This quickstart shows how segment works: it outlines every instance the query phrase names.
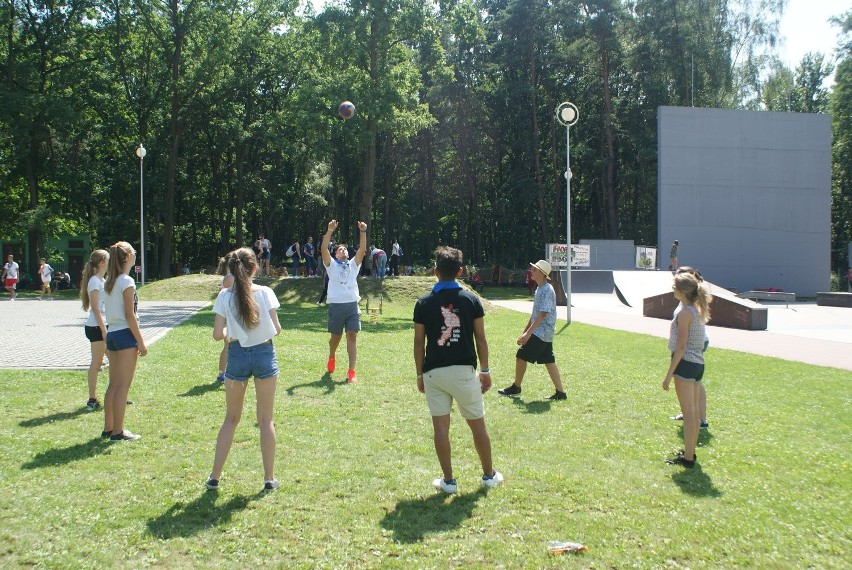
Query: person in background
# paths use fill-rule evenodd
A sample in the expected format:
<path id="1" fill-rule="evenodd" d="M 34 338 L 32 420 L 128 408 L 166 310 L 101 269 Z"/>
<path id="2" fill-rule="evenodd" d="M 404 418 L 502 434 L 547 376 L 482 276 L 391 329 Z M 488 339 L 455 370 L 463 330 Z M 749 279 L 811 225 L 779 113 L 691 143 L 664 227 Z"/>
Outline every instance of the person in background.
<path id="1" fill-rule="evenodd" d="M 669 270 L 675 272 L 679 266 L 678 265 L 679 244 L 678 240 L 674 240 L 670 250 L 670 263 Z"/>
<path id="2" fill-rule="evenodd" d="M 314 276 L 316 273 L 317 266 L 313 241 L 312 236 L 309 236 L 302 248 L 302 252 L 306 266 L 306 271 L 305 269 L 306 276 Z"/>
<path id="3" fill-rule="evenodd" d="M 38 270 L 39 277 L 41 281 L 41 290 L 39 300 L 42 300 L 45 293 L 48 293 L 49 300 L 53 300 L 52 282 L 53 274 L 53 268 L 47 263 L 45 258 L 40 258 L 40 264 Z"/>
<path id="4" fill-rule="evenodd" d="M 389 274 L 392 276 L 399 276 L 399 261 L 402 251 L 397 239 L 394 239 L 392 243 L 391 253 L 389 265 Z"/>
<path id="5" fill-rule="evenodd" d="M 7 257 L 7 261 L 3 268 L 2 277 L 5 289 L 10 293 L 10 301 L 15 301 L 16 295 L 16 288 L 19 278 L 19 265 L 14 261 L 13 254 L 9 254 Z"/>
<path id="6" fill-rule="evenodd" d="M 374 276 L 378 278 L 384 278 L 385 276 L 387 264 L 387 255 L 385 251 L 371 244 L 370 248 L 370 252 L 372 260 L 373 272 Z"/>

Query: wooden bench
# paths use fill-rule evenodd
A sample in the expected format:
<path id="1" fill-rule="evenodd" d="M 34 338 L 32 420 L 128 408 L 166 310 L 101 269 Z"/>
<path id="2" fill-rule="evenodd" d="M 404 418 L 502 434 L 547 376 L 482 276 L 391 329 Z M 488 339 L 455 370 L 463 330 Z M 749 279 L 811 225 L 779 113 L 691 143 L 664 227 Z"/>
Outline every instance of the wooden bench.
<path id="1" fill-rule="evenodd" d="M 748 291 L 735 295 L 739 298 L 744 298 L 756 301 L 760 300 L 779 301 L 783 301 L 787 303 L 796 301 L 796 294 L 791 292 L 769 291 Z"/>

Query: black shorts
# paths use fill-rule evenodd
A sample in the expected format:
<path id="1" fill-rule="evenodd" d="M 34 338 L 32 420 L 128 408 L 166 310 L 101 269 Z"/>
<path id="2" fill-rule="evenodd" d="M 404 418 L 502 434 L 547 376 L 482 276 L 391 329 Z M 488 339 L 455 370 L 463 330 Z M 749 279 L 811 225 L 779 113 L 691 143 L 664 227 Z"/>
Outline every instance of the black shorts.
<path id="1" fill-rule="evenodd" d="M 674 370 L 673 375 L 685 380 L 693 380 L 697 382 L 701 381 L 704 371 L 704 364 L 695 363 L 685 360 L 682 358 Z"/>
<path id="2" fill-rule="evenodd" d="M 102 335 L 101 330 L 99 326 L 85 326 L 85 334 L 87 338 L 90 342 L 99 342 L 105 340 Z"/>
<path id="3" fill-rule="evenodd" d="M 526 344 L 519 348 L 516 354 L 516 357 L 527 362 L 533 363 L 544 364 L 555 363 L 555 357 L 553 351 L 553 343 L 544 341 L 533 334 L 530 337 Z"/>

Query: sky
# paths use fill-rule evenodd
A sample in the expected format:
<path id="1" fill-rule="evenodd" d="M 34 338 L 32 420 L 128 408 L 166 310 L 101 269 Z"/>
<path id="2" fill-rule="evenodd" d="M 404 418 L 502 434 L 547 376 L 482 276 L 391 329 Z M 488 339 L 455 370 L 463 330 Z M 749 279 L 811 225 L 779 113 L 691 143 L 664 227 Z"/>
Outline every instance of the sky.
<path id="1" fill-rule="evenodd" d="M 847 10 L 852 10 L 852 0 L 788 0 L 787 7 L 780 23 L 780 32 L 783 42 L 778 51 L 780 59 L 793 71 L 807 52 L 822 52 L 830 61 L 834 61 L 835 51 L 839 41 L 840 27 L 829 24 L 828 19 L 833 16 L 839 16 Z"/>

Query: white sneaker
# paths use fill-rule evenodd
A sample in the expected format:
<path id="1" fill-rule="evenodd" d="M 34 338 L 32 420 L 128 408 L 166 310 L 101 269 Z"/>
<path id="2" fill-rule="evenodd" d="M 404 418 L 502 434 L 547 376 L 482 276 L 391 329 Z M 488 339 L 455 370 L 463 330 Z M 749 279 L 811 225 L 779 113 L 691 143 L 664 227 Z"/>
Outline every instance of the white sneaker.
<path id="1" fill-rule="evenodd" d="M 482 486 L 486 488 L 494 488 L 502 484 L 504 480 L 503 474 L 495 470 L 492 476 L 483 475 L 482 480 Z"/>
<path id="2" fill-rule="evenodd" d="M 450 480 L 452 481 L 447 482 L 442 478 L 438 478 L 433 481 L 433 485 L 435 489 L 443 492 L 447 494 L 452 494 L 456 493 L 457 489 L 457 483 L 455 479 Z"/>
<path id="3" fill-rule="evenodd" d="M 264 481 L 264 490 L 266 491 L 270 491 L 278 489 L 280 486 L 280 482 L 276 479 L 271 479 L 273 480 L 268 480 Z"/>

